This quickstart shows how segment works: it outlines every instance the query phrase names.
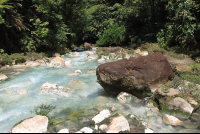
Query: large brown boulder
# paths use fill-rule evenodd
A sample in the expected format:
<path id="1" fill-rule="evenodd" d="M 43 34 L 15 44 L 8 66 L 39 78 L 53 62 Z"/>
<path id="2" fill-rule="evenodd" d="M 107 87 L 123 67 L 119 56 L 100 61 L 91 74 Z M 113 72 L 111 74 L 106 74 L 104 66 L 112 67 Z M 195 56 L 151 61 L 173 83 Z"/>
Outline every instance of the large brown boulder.
<path id="1" fill-rule="evenodd" d="M 84 49 L 87 50 L 91 50 L 93 47 L 91 43 L 89 43 L 85 42 L 84 45 Z"/>
<path id="2" fill-rule="evenodd" d="M 97 70 L 96 74 L 97 74 L 98 81 L 105 90 L 109 93 L 116 95 L 120 93 L 121 92 L 125 92 L 130 93 L 138 97 L 139 98 L 143 98 L 148 97 L 152 95 L 152 93 L 151 89 L 153 88 L 157 88 L 157 86 L 166 82 L 170 79 L 174 77 L 174 75 L 171 67 L 169 63 L 165 57 L 160 53 L 156 53 L 148 56 L 143 56 L 135 58 L 135 57 L 129 59 L 129 60 L 125 59 L 114 62 L 103 64 L 98 67 Z"/>

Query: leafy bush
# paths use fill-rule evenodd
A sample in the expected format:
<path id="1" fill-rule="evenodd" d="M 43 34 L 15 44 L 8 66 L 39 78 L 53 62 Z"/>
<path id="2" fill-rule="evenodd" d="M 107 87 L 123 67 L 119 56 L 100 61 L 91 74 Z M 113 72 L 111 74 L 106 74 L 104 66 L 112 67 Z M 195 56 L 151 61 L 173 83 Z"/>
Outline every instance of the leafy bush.
<path id="1" fill-rule="evenodd" d="M 11 65 L 13 61 L 11 57 L 7 54 L 0 54 L 0 66 Z"/>
<path id="2" fill-rule="evenodd" d="M 78 47 L 74 44 L 72 44 L 71 47 L 72 49 L 76 49 Z"/>
<path id="3" fill-rule="evenodd" d="M 65 53 L 65 54 L 70 52 L 72 51 L 67 48 L 64 49 Z"/>
<path id="4" fill-rule="evenodd" d="M 115 44 L 119 45 L 124 41 L 125 37 L 125 28 L 124 26 L 120 26 L 114 25 L 112 26 L 108 29 L 105 30 L 103 34 L 99 37 L 99 39 L 96 43 L 97 46 L 99 46 L 111 44 Z"/>
<path id="5" fill-rule="evenodd" d="M 24 54 L 23 53 L 19 54 L 20 53 L 17 53 L 10 55 L 10 58 L 13 60 L 15 60 L 15 64 L 24 63 L 26 61 L 24 57 L 23 58 Z"/>
<path id="6" fill-rule="evenodd" d="M 150 54 L 157 53 L 155 52 L 160 52 L 164 54 L 165 51 L 167 51 L 163 48 L 162 48 L 156 44 L 152 44 L 154 45 L 150 45 L 147 50 Z"/>

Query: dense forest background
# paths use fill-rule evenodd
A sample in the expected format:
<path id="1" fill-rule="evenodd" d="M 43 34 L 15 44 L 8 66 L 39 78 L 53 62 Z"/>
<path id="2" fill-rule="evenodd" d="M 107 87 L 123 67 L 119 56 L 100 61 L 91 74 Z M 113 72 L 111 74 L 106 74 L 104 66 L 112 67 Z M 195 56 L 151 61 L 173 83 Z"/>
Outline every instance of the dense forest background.
<path id="1" fill-rule="evenodd" d="M 54 50 L 61 51 L 72 48 L 72 47 L 81 45 L 85 42 L 89 42 L 94 44 L 97 46 L 126 46 L 131 48 L 135 48 L 145 42 L 158 42 L 161 47 L 177 47 L 184 52 L 197 51 L 200 46 L 200 0 L 0 0 L 0 50 L 9 54 L 16 53 L 52 51 Z"/>

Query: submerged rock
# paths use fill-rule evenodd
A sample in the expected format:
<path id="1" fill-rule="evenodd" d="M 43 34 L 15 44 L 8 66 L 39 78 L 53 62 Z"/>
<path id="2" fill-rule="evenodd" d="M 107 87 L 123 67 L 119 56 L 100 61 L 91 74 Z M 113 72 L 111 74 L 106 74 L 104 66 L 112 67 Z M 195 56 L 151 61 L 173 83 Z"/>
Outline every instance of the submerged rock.
<path id="1" fill-rule="evenodd" d="M 97 60 L 98 59 L 98 55 L 94 52 L 87 52 L 87 56 L 86 60 L 89 61 Z"/>
<path id="2" fill-rule="evenodd" d="M 27 89 L 18 88 L 16 87 L 12 87 L 14 88 L 9 88 L 5 90 L 5 94 L 6 95 L 2 96 L 3 100 L 3 102 L 7 103 L 11 102 L 15 102 L 20 99 L 21 99 L 27 95 Z"/>
<path id="3" fill-rule="evenodd" d="M 21 95 L 26 95 L 27 93 L 27 89 L 17 88 L 9 88 L 6 90 L 6 94 L 10 96 Z"/>
<path id="4" fill-rule="evenodd" d="M 200 122 L 200 108 L 198 109 L 191 115 L 191 119 L 197 122 Z"/>
<path id="5" fill-rule="evenodd" d="M 96 69 L 90 69 L 85 72 L 87 73 L 96 73 Z"/>
<path id="6" fill-rule="evenodd" d="M 69 55 L 71 57 L 76 57 L 80 56 L 80 53 L 76 52 L 70 52 Z"/>
<path id="7" fill-rule="evenodd" d="M 81 75 L 82 74 L 81 70 L 77 70 L 75 71 L 74 71 L 68 74 L 68 75 L 72 76 L 70 75 Z"/>
<path id="8" fill-rule="evenodd" d="M 183 129 L 177 132 L 178 133 L 200 133 L 200 130 L 196 129 Z"/>
<path id="9" fill-rule="evenodd" d="M 52 61 L 51 59 L 50 66 L 51 67 L 65 67 L 65 63 L 64 59 L 60 57 L 58 57 L 54 58 Z"/>
<path id="10" fill-rule="evenodd" d="M 0 81 L 4 81 L 9 79 L 6 75 L 2 74 L 0 74 Z"/>
<path id="11" fill-rule="evenodd" d="M 65 62 L 65 66 L 68 66 L 73 65 L 73 62 L 70 60 L 66 60 Z"/>
<path id="12" fill-rule="evenodd" d="M 72 80 L 68 83 L 70 84 L 67 86 L 71 89 L 77 90 L 78 89 L 86 87 L 87 85 L 83 82 L 79 80 L 74 80 L 76 79 Z"/>
<path id="13" fill-rule="evenodd" d="M 174 77 L 174 75 L 172 69 L 170 65 L 164 56 L 160 53 L 155 53 L 157 54 L 152 54 L 148 56 L 143 56 L 135 58 L 130 58 L 129 60 L 125 59 L 117 61 L 118 62 L 113 62 L 100 65 L 97 69 L 97 75 L 98 81 L 105 90 L 109 93 L 116 95 L 120 93 L 121 92 L 125 92 L 130 93 L 137 97 L 142 98 L 148 97 L 152 95 L 152 93 L 151 89 L 156 87 L 160 84 L 162 84 L 168 81 L 169 79 Z"/>
<path id="14" fill-rule="evenodd" d="M 27 119 L 23 121 L 19 124 L 13 127 L 10 132 L 13 133 L 45 133 L 47 131 L 48 123 L 48 118 L 45 116 L 40 116 L 38 115 L 32 118 L 28 119 Z"/>
<path id="15" fill-rule="evenodd" d="M 188 129 L 197 129 L 200 125 L 200 123 L 199 122 L 195 122 L 187 121 L 183 123 L 183 126 Z"/>
<path id="16" fill-rule="evenodd" d="M 39 94 L 56 94 L 62 96 L 68 97 L 67 91 L 68 93 L 69 90 L 70 89 L 62 86 L 57 85 L 59 84 L 51 84 L 47 82 L 48 83 L 46 83 L 41 86 L 40 86 L 39 90 Z"/>

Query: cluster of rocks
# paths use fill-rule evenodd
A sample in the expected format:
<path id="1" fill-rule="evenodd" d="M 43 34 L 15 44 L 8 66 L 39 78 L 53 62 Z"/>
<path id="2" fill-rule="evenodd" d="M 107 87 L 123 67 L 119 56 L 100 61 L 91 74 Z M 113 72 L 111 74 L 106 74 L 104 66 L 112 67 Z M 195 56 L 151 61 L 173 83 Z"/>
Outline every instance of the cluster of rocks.
<path id="1" fill-rule="evenodd" d="M 8 73 L 8 75 L 15 75 L 19 74 L 24 71 L 25 71 L 26 68 L 32 67 L 47 66 L 51 67 L 60 68 L 69 66 L 73 65 L 73 62 L 69 59 L 62 59 L 64 58 L 60 57 L 60 54 L 56 53 L 55 55 L 56 57 L 51 60 L 51 58 L 41 59 L 35 60 L 31 58 L 26 58 L 26 62 L 23 64 L 15 65 L 15 64 L 14 62 L 12 66 L 7 65 L 1 68 L 1 69 L 5 70 L 6 69 L 12 69 L 13 71 Z M 0 74 L 0 81 L 4 81 L 10 79 L 4 74 Z M 70 56 L 80 56 L 78 52 L 77 54 L 76 52 L 74 53 L 70 53 Z"/>
<path id="2" fill-rule="evenodd" d="M 86 54 L 87 56 L 86 60 L 89 61 L 93 61 L 98 59 L 98 54 L 97 56 L 96 52 L 87 52 Z"/>
<path id="3" fill-rule="evenodd" d="M 176 67 L 178 71 L 187 71 L 190 64 L 194 64 L 194 61 L 190 58 L 186 58 L 182 60 L 172 58 L 168 56 L 164 56 L 160 53 L 157 53 L 148 55 L 148 52 L 141 52 L 140 50 L 136 50 L 136 53 L 144 55 L 136 58 L 124 59 L 119 61 L 108 63 L 103 64 L 98 67 L 96 72 L 98 81 L 107 93 L 111 94 L 118 95 L 117 100 L 122 103 L 130 103 L 130 102 L 134 103 L 135 99 L 132 95 L 142 99 L 154 96 L 154 98 L 158 103 L 160 110 L 169 114 L 163 115 L 163 122 L 168 125 L 177 126 L 182 126 L 189 129 L 189 123 L 184 122 L 194 115 L 194 113 L 199 106 L 198 102 L 193 98 L 185 94 L 188 90 L 194 93 L 199 93 L 195 89 L 200 87 L 197 83 L 192 89 L 189 81 L 183 81 L 183 85 L 181 85 L 176 89 L 171 88 L 167 90 L 164 90 L 159 86 L 171 80 L 174 76 L 172 69 L 172 67 Z M 195 129 L 199 127 L 199 125 L 195 125 Z M 173 113 L 173 116 L 169 115 Z M 193 125 L 194 123 L 189 122 Z M 157 110 L 159 112 L 158 107 Z"/>
<path id="4" fill-rule="evenodd" d="M 119 114 L 115 114 L 113 115 L 108 109 L 104 109 L 106 110 L 103 110 L 98 114 L 92 118 L 90 122 L 94 122 L 93 126 L 91 123 L 89 127 L 84 127 L 79 130 L 80 131 L 76 130 L 77 132 L 75 133 L 92 133 L 96 132 L 97 133 L 101 132 L 112 133 L 129 132 L 133 129 L 136 129 L 136 127 L 134 127 L 131 125 L 130 125 L 128 120 L 131 120 L 136 117 L 134 116 L 130 116 L 124 117 L 123 115 Z M 24 120 L 19 123 L 12 128 L 10 132 L 13 133 L 26 133 L 24 132 L 31 133 L 47 133 L 48 131 L 47 127 L 48 129 L 49 120 L 47 117 L 38 115 L 37 116 L 27 119 Z M 72 132 L 70 128 L 67 128 L 71 126 L 69 126 L 63 127 L 65 126 L 61 127 L 57 127 L 56 130 L 59 133 L 68 133 Z M 154 132 L 150 129 L 144 126 L 144 132 L 149 132 L 153 133 Z M 139 122 L 139 120 L 136 121 Z"/>
<path id="5" fill-rule="evenodd" d="M 58 55 L 57 56 L 57 57 L 51 60 L 51 62 L 49 64 L 50 67 L 54 67 L 59 68 L 66 67 L 74 64 L 73 63 L 70 59 L 69 61 L 69 59 L 65 60 Z M 74 55 L 77 56 L 77 53 L 70 53 L 70 56 Z M 79 57 L 79 52 L 78 55 Z"/>

